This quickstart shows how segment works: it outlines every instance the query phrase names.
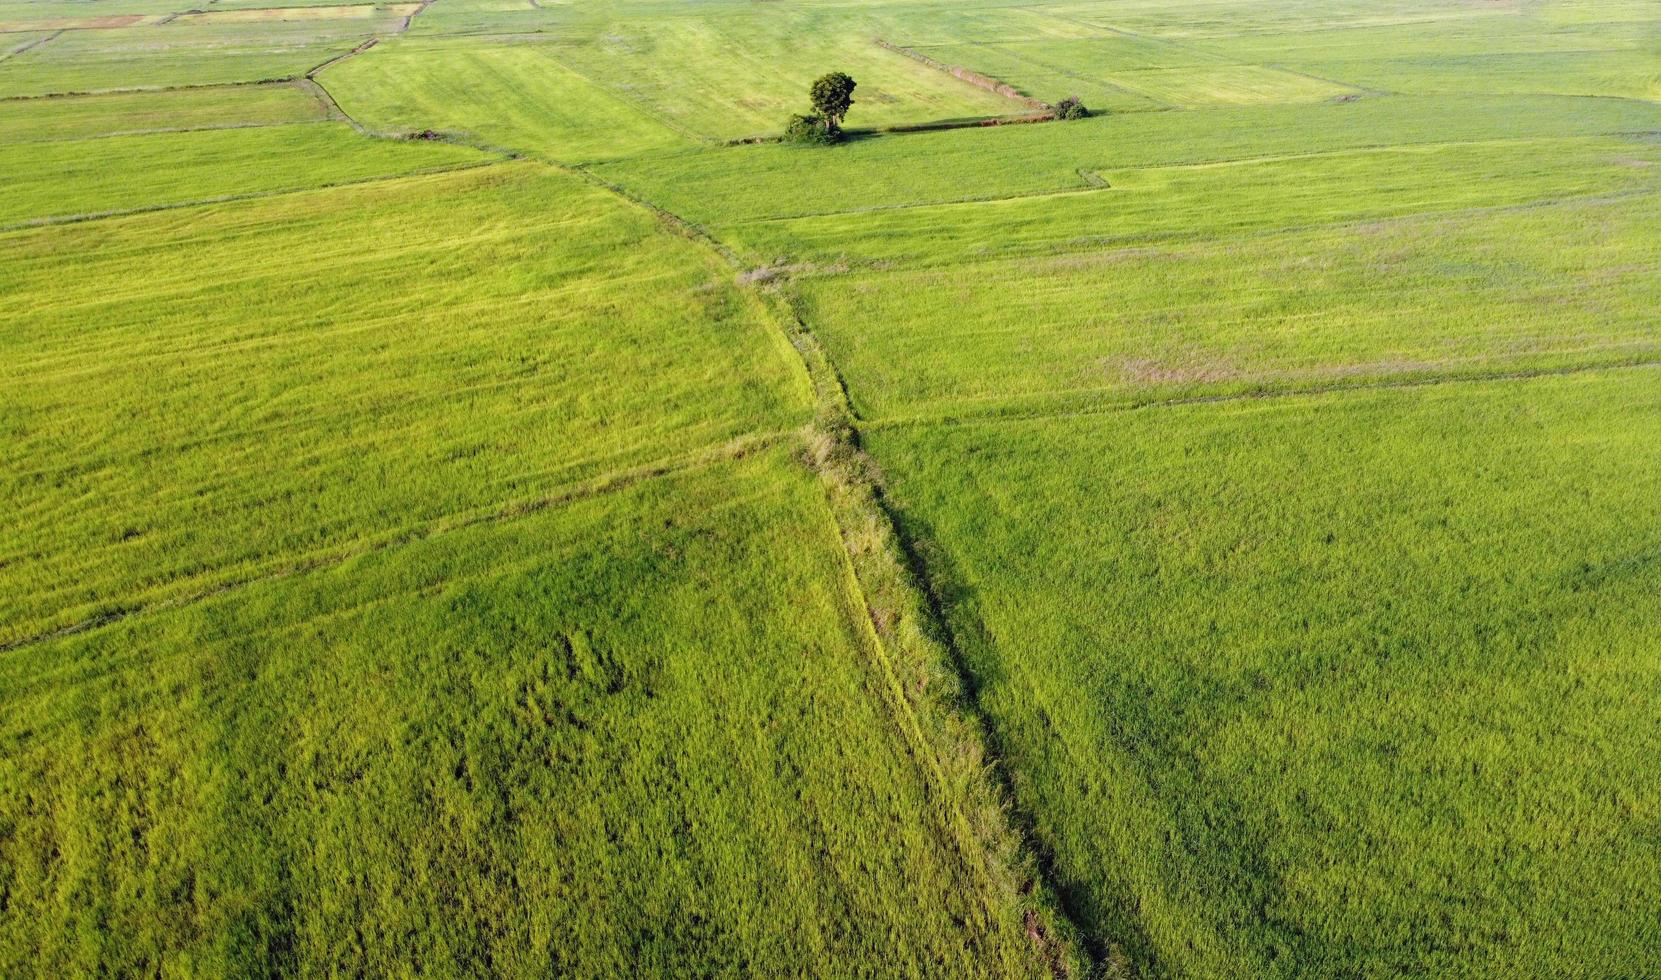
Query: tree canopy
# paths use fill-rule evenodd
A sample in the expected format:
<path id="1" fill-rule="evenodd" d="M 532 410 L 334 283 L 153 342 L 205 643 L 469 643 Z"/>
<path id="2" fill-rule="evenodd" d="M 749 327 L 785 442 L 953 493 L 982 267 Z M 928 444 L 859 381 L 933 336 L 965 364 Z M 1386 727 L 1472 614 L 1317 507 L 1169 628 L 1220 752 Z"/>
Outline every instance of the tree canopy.
<path id="1" fill-rule="evenodd" d="M 842 122 L 853 103 L 852 94 L 857 84 L 853 78 L 845 73 L 839 71 L 826 74 L 815 81 L 810 88 L 810 96 L 814 109 L 824 120 L 829 130 L 833 133 L 839 131 Z"/>

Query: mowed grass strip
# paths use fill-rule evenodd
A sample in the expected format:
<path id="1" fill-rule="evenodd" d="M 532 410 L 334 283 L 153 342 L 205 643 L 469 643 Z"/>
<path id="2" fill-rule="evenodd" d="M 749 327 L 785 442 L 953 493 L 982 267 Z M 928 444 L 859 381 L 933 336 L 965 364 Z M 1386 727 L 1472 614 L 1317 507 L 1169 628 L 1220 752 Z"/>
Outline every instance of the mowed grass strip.
<path id="1" fill-rule="evenodd" d="M 924 269 L 810 278 L 799 283 L 803 311 L 836 360 L 858 410 L 869 419 L 899 419 L 982 412 L 1029 412 L 1153 400 L 1454 375 L 1545 370 L 1661 358 L 1661 334 L 1653 314 L 1661 300 L 1661 264 L 1652 233 L 1661 223 L 1661 194 L 1466 215 L 1431 216 L 1172 246 L 1129 248 L 1100 254 L 971 263 Z"/>
<path id="2" fill-rule="evenodd" d="M 796 972 L 805 965 L 879 965 L 900 975 L 1042 976 L 1018 917 L 1001 914 L 946 830 L 945 813 L 889 714 L 818 482 L 779 451 L 387 550 L 340 567 L 250 588 L 0 657 L 0 847 L 8 914 L 0 917 L 0 973 L 160 974 L 397 974 L 416 962 L 434 974 L 585 977 Z"/>
<path id="3" fill-rule="evenodd" d="M 695 142 L 633 104 L 561 65 L 554 45 L 542 43 L 497 43 L 475 40 L 427 41 L 399 38 L 329 68 L 317 78 L 350 116 L 371 129 L 464 131 L 483 141 L 565 162 L 585 162 L 691 145 Z"/>
<path id="4" fill-rule="evenodd" d="M 898 264 L 947 264 L 964 260 L 1041 253 L 1087 253 L 1107 247 L 1211 238 L 1284 229 L 1651 191 L 1661 164 L 1661 142 L 1643 138 L 1586 138 L 1433 145 L 1272 157 L 1219 164 L 1096 171 L 1107 187 L 1048 195 L 751 222 L 718 228 L 724 240 L 760 261 L 780 256 L 821 266 L 886 267 Z"/>
<path id="5" fill-rule="evenodd" d="M 227 128 L 321 121 L 327 118 L 327 109 L 317 97 L 290 83 L 264 85 L 234 86 L 167 91 L 0 101 L 0 143 L 87 138 L 110 135 L 158 131 Z"/>
<path id="6" fill-rule="evenodd" d="M 11 174 L 9 192 L 0 203 L 0 227 L 252 195 L 295 190 L 488 163 L 502 157 L 470 147 L 433 141 L 403 141 L 365 137 L 343 122 L 120 136 L 84 141 L 20 142 L 0 148 L 0 161 Z"/>
<path id="7" fill-rule="evenodd" d="M 1552 97 L 1441 97 L 1366 98 L 1353 102 L 1294 106 L 1241 106 L 1198 111 L 1125 114 L 1057 125 L 996 127 L 863 139 L 826 151 L 784 146 L 755 146 L 636 157 L 597 167 L 606 177 L 692 220 L 710 226 L 741 221 L 1005 197 L 1084 188 L 1079 169 L 1110 170 L 1203 163 L 1392 146 L 1651 132 L 1661 129 L 1661 106 L 1619 100 Z"/>
<path id="8" fill-rule="evenodd" d="M 908 532 L 921 545 L 1024 808 L 1056 858 L 1056 874 L 1098 940 L 1128 941 L 1148 976 L 1640 976 L 1653 972 L 1660 883 L 1661 673 L 1653 625 L 1661 615 L 1661 393 L 1656 368 L 1636 368 L 1567 377 L 1154 409 L 1092 417 L 881 430 L 867 434 Z"/>
<path id="9" fill-rule="evenodd" d="M 531 505 L 613 472 L 692 455 L 740 437 L 805 423 L 808 399 L 799 364 L 717 258 L 606 192 L 538 165 L 521 164 L 31 231 L 0 237 L 0 403 L 5 421 L 0 488 L 13 514 L 0 533 L 0 644 L 374 548 L 445 525 Z"/>

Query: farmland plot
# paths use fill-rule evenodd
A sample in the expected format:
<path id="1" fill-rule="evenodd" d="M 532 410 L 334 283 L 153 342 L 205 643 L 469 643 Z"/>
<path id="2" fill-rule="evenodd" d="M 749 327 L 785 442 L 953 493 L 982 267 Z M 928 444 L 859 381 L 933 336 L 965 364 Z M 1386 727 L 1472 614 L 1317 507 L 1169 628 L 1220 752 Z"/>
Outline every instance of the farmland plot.
<path id="1" fill-rule="evenodd" d="M 670 155 L 648 154 L 600 165 L 597 172 L 711 229 L 764 219 L 857 212 L 960 201 L 991 200 L 1090 187 L 1080 173 L 1305 156 L 1348 150 L 1588 136 L 1620 136 L 1661 129 L 1661 105 L 1593 98 L 1459 96 L 1397 97 L 1318 105 L 1230 107 L 1197 112 L 1168 112 L 1112 115 L 1062 126 L 1029 126 L 961 130 L 857 141 L 823 154 L 805 154 L 790 146 L 755 146 Z M 805 183 L 814 187 L 812 196 L 799 193 Z"/>
<path id="2" fill-rule="evenodd" d="M 559 58 L 573 69 L 672 125 L 706 138 L 731 139 L 776 133 L 789 113 L 805 109 L 805 95 L 812 79 L 834 64 L 860 79 L 858 126 L 876 126 L 1006 114 L 1024 110 L 1020 104 L 974 87 L 873 43 L 874 25 L 844 11 L 782 8 L 764 15 L 737 11 L 706 17 L 688 15 L 594 22 L 587 40 L 560 48 Z"/>
<path id="3" fill-rule="evenodd" d="M 373 17 L 285 22 L 225 23 L 211 21 L 179 22 L 113 29 L 71 31 L 0 63 L 0 97 L 27 96 L 270 81 L 297 77 L 335 56 L 345 54 L 375 34 L 396 29 L 404 16 L 387 11 Z"/>
<path id="4" fill-rule="evenodd" d="M 817 278 L 802 284 L 803 303 L 850 382 L 856 406 L 870 418 L 1008 411 L 1359 383 L 1394 377 L 1462 376 L 1546 370 L 1661 358 L 1661 330 L 1652 313 L 1661 301 L 1661 258 L 1650 245 L 1661 218 L 1661 195 L 1644 195 L 1474 214 L 1432 216 L 1178 245 L 1132 247 L 1096 255 L 982 262 L 927 269 Z"/>
<path id="5" fill-rule="evenodd" d="M 12 234 L 4 239 L 5 390 L 9 448 L 5 492 L 21 521 L 6 524 L 0 590 L 6 642 L 395 542 L 443 524 L 535 504 L 582 482 L 800 424 L 808 411 L 799 376 L 767 325 L 707 255 L 608 194 L 538 166 L 521 164 Z"/>
<path id="6" fill-rule="evenodd" d="M 0 101 L 0 141 L 11 142 L 79 139 L 146 132 L 243 127 L 326 120 L 329 114 L 323 103 L 297 85 L 282 83 L 267 85 L 214 87 L 175 90 L 165 93 L 131 93 L 28 100 Z"/>
<path id="7" fill-rule="evenodd" d="M 435 973 L 594 977 L 680 974 L 689 963 L 743 964 L 760 973 L 791 973 L 803 963 L 881 963 L 897 972 L 1009 977 L 1037 975 L 1016 918 L 993 913 L 996 900 L 893 724 L 816 483 L 777 451 L 503 520 L 481 523 L 0 657 L 0 853 L 9 912 L 0 919 L 0 972 L 150 973 L 183 968 L 208 973 L 396 973 L 416 959 Z"/>
<path id="8" fill-rule="evenodd" d="M 1005 0 L 441 0 L 434 4 L 0 0 L 0 500 L 0 975 L 118 974 L 1172 976 L 1643 976 L 1658 972 L 1657 581 L 1661 151 L 1654 5 L 1636 0 L 1446 1 L 1067 0 L 1010 7 Z M 777 134 L 815 76 L 839 68 L 857 77 L 852 138 L 834 148 L 730 144 Z M 1043 101 L 1077 92 L 1104 115 L 1077 122 L 885 135 L 885 127 L 975 122 L 1027 109 L 890 46 L 999 77 Z"/>
<path id="9" fill-rule="evenodd" d="M 1661 854 L 1654 845 L 1661 784 L 1650 761 L 1661 748 L 1661 669 L 1653 634 L 1661 597 L 1661 383 L 1652 367 L 1567 378 L 1116 412 L 1083 418 L 877 429 L 869 440 L 949 609 L 954 631 L 1005 746 L 1019 792 L 1088 928 L 1131 945 L 1151 973 L 1183 976 L 1642 975 L 1652 963 Z"/>
<path id="10" fill-rule="evenodd" d="M 554 43 L 499 44 L 468 40 L 431 41 L 400 39 L 331 68 L 319 78 L 345 110 L 364 125 L 381 130 L 439 129 L 460 131 L 480 140 L 566 162 L 584 162 L 693 145 L 697 142 L 646 111 L 563 66 Z"/>
<path id="11" fill-rule="evenodd" d="M 347 183 L 483 164 L 501 158 L 470 147 L 434 142 L 409 142 L 365 139 L 342 122 L 116 136 L 101 139 L 19 143 L 0 149 L 0 156 L 14 175 L 11 191 L 0 204 L 0 226 L 177 205 Z M 122 171 L 122 165 L 140 168 L 137 174 Z"/>

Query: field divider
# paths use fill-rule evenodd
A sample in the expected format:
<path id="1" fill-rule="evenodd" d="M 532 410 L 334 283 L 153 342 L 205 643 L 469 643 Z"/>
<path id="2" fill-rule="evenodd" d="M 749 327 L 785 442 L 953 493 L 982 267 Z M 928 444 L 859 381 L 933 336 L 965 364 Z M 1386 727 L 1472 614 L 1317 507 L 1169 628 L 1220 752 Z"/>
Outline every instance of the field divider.
<path id="1" fill-rule="evenodd" d="M 967 867 L 986 886 L 994 915 L 1001 906 L 1017 917 L 1036 954 L 1053 977 L 1095 976 L 1098 965 L 1120 962 L 1114 951 L 1091 948 L 1078 917 L 1054 883 L 1054 861 L 1033 836 L 1031 819 L 1020 811 L 998 749 L 995 728 L 975 697 L 975 684 L 915 552 L 907 542 L 886 499 L 880 469 L 860 444 L 857 422 L 839 371 L 779 282 L 774 279 L 760 293 L 812 377 L 818 401 L 815 423 L 806 434 L 803 462 L 820 477 L 865 626 L 895 711 L 930 782 L 940 786 L 950 830 L 958 837 Z"/>
<path id="2" fill-rule="evenodd" d="M 580 166 L 561 167 L 651 213 L 668 228 L 703 245 L 733 268 L 735 285 L 749 296 L 802 368 L 815 414 L 814 421 L 797 435 L 802 445 L 801 463 L 818 476 L 826 494 L 827 514 L 842 545 L 849 576 L 849 600 L 867 632 L 873 667 L 880 673 L 888 706 L 942 812 L 941 819 L 967 869 L 986 889 L 989 917 L 1008 913 L 1032 943 L 1034 956 L 1056 978 L 1097 976 L 1096 964 L 1119 962 L 1114 952 L 1090 950 L 1077 918 L 1052 883 L 1053 862 L 1030 835 L 1031 820 L 1015 814 L 1014 796 L 995 752 L 987 718 L 972 697 L 973 684 L 884 501 L 878 468 L 858 444 L 857 416 L 839 371 L 785 291 L 786 276 L 748 266 L 743 257 L 704 228 Z"/>
<path id="3" fill-rule="evenodd" d="M 312 81 L 319 73 L 332 66 L 369 50 L 380 42 L 381 37 L 377 35 L 367 39 L 348 51 L 332 56 L 304 73 L 301 77 Z"/>
<path id="4" fill-rule="evenodd" d="M 538 496 L 438 517 L 377 539 L 325 551 L 276 568 L 252 568 L 199 589 L 175 595 L 121 604 L 61 627 L 0 641 L 0 655 L 105 627 L 136 616 L 194 605 L 240 589 L 331 568 L 370 555 L 478 526 L 512 521 L 553 508 L 639 485 L 652 479 L 684 474 L 724 462 L 735 461 L 798 438 L 794 431 L 781 430 L 744 434 L 717 445 L 595 476 Z"/>

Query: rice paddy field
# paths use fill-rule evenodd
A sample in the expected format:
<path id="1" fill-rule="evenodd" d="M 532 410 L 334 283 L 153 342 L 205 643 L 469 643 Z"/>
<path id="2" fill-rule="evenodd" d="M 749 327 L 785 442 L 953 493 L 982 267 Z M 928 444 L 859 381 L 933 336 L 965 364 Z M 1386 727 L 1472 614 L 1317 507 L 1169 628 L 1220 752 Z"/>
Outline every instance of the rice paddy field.
<path id="1" fill-rule="evenodd" d="M 0 976 L 1644 977 L 1661 973 L 1661 8 L 1642 0 L 1058 0 L 433 0 L 411 3 L 0 0 L 0 916 Z M 818 148 L 774 141 L 815 77 L 839 69 L 858 80 L 846 141 Z M 1046 122 L 1043 107 L 1076 94 L 1094 115 Z"/>

